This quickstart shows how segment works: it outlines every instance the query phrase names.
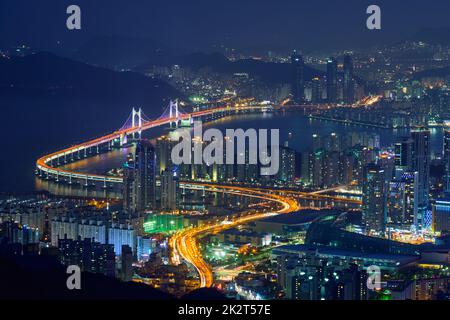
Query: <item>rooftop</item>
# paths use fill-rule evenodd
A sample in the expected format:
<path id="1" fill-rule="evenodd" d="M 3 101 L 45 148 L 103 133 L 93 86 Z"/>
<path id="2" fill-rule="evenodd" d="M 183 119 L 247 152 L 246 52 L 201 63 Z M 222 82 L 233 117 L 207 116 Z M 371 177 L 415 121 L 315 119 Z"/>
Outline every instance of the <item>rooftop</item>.
<path id="1" fill-rule="evenodd" d="M 347 250 L 340 249 L 326 246 L 318 246 L 302 245 L 287 245 L 278 247 L 273 250 L 273 254 L 283 254 L 281 253 L 290 254 L 313 253 L 317 255 L 330 256 L 345 258 L 350 258 L 366 260 L 374 260 L 395 262 L 400 266 L 418 260 L 419 258 L 418 256 L 408 255 L 402 255 L 371 253 L 365 253 L 357 251 Z"/>
<path id="2" fill-rule="evenodd" d="M 308 209 L 304 210 L 301 210 L 293 213 L 275 216 L 260 220 L 260 222 L 281 224 L 294 225 L 310 223 L 317 219 L 317 218 L 321 218 L 328 215 L 332 216 L 336 216 L 342 212 L 335 210 L 327 209 L 321 210 L 317 210 Z"/>

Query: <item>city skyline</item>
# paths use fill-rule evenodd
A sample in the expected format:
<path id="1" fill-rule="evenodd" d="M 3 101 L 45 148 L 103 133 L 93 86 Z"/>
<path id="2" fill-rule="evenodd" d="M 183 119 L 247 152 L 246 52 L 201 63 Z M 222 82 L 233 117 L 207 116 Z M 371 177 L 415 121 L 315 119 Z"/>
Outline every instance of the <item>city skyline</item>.
<path id="1" fill-rule="evenodd" d="M 243 3 L 235 0 L 226 3 L 205 1 L 187 4 L 182 1 L 173 1 L 169 3 L 158 1 L 138 1 L 135 6 L 108 1 L 93 2 L 81 0 L 76 2 L 83 10 L 83 28 L 77 32 L 70 32 L 65 27 L 65 9 L 73 3 L 69 1 L 61 1 L 56 4 L 48 0 L 37 3 L 30 3 L 24 0 L 16 1 L 7 0 L 2 3 L 1 17 L 2 25 L 0 29 L 2 41 L 0 46 L 7 47 L 24 43 L 40 49 L 68 53 L 74 51 L 93 38 L 106 35 L 112 35 L 157 41 L 155 45 L 161 44 L 177 49 L 208 51 L 221 50 L 221 46 L 255 53 L 267 50 L 287 52 L 292 49 L 312 51 L 317 50 L 326 51 L 348 49 L 362 49 L 367 46 L 380 45 L 389 45 L 405 39 L 413 39 L 417 33 L 431 29 L 448 28 L 449 24 L 445 23 L 446 13 L 449 9 L 449 3 L 443 0 L 436 0 L 429 6 L 418 0 L 411 1 L 406 5 L 399 1 L 380 0 L 376 4 L 382 8 L 383 28 L 374 32 L 365 28 L 367 16 L 366 9 L 372 2 L 354 0 L 342 2 L 323 0 L 314 2 L 286 0 L 279 4 L 267 1 L 247 1 Z M 15 21 L 14 16 L 20 16 L 25 23 L 20 24 Z M 231 18 L 232 23 L 217 23 Z M 269 21 L 284 21 L 280 25 Z M 111 18 L 115 19 L 118 23 L 111 23 Z"/>
<path id="2" fill-rule="evenodd" d="M 308 1 L 225 3 L 136 2 L 136 7 L 107 1 L 29 5 L 23 17 L 28 23 L 20 26 L 3 12 L 16 16 L 28 4 L 6 0 L 0 10 L 0 62 L 0 116 L 3 120 L 0 165 L 0 278 L 2 299 L 94 299 L 202 300 L 206 307 L 197 309 L 187 303 L 178 309 L 178 314 L 211 315 L 220 311 L 206 308 L 207 300 L 228 300 L 231 306 L 250 300 L 269 306 L 274 302 L 326 300 L 331 301 L 450 300 L 450 44 L 445 37 L 445 24 L 439 19 L 450 11 L 450 4 L 437 0 L 435 6 L 417 3 L 349 1 L 342 2 Z"/>

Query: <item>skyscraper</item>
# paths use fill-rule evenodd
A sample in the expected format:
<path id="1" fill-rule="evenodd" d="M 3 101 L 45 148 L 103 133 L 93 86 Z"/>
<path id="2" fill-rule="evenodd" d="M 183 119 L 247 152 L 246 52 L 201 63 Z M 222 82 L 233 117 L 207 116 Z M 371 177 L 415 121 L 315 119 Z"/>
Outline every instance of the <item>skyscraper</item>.
<path id="1" fill-rule="evenodd" d="M 320 103 L 322 99 L 321 84 L 321 79 L 316 77 L 311 80 L 311 102 L 314 103 Z"/>
<path id="2" fill-rule="evenodd" d="M 312 139 L 312 151 L 314 152 L 322 148 L 322 138 L 321 136 L 317 134 L 313 134 Z"/>
<path id="3" fill-rule="evenodd" d="M 137 172 L 136 176 L 137 190 L 137 198 L 138 196 L 137 207 L 138 211 L 148 208 L 154 208 L 156 199 L 156 185 L 155 181 L 156 169 L 156 156 L 154 148 L 149 141 L 141 140 L 136 147 L 135 161 Z"/>
<path id="4" fill-rule="evenodd" d="M 328 59 L 327 64 L 327 99 L 329 103 L 335 103 L 337 100 L 337 62 L 335 58 L 332 57 Z"/>
<path id="5" fill-rule="evenodd" d="M 322 149 L 318 149 L 312 153 L 311 154 L 309 172 L 310 176 L 309 180 L 311 185 L 316 188 L 322 187 L 323 186 L 323 182 L 324 164 L 326 154 L 324 150 Z"/>
<path id="6" fill-rule="evenodd" d="M 354 83 L 353 68 L 353 64 L 352 57 L 348 55 L 347 54 L 344 58 L 344 92 L 343 90 L 344 96 L 344 102 L 348 104 L 352 104 L 354 101 Z"/>
<path id="7" fill-rule="evenodd" d="M 417 204 L 418 192 L 418 172 L 405 172 L 399 177 L 394 179 L 390 184 L 388 196 L 388 222 L 393 225 L 408 228 L 413 224 L 415 215 L 417 217 L 418 208 Z"/>
<path id="8" fill-rule="evenodd" d="M 304 103 L 304 62 L 302 57 L 295 52 L 291 55 L 292 75 L 292 81 L 291 88 L 294 101 L 297 103 Z"/>
<path id="9" fill-rule="evenodd" d="M 331 133 L 329 136 L 325 136 L 323 139 L 322 145 L 325 150 L 328 151 L 340 151 L 340 145 L 341 143 L 340 136 L 335 133 Z"/>
<path id="10" fill-rule="evenodd" d="M 437 200 L 433 206 L 433 222 L 432 224 L 434 233 L 435 232 L 442 232 L 446 233 L 450 231 L 450 199 L 439 199 L 441 200 Z"/>
<path id="11" fill-rule="evenodd" d="M 423 218 L 428 207 L 429 202 L 430 166 L 431 157 L 430 154 L 430 130 L 418 129 L 411 132 L 411 136 L 413 141 L 412 152 L 412 171 L 418 172 L 418 212 L 414 222 L 416 228 L 421 228 L 423 224 Z"/>
<path id="12" fill-rule="evenodd" d="M 386 211 L 387 207 L 386 203 L 387 195 L 387 188 L 385 180 L 385 171 L 379 166 L 374 164 L 370 164 L 365 167 L 363 179 L 363 206 L 362 204 L 363 222 L 367 232 L 374 231 L 380 233 L 384 233 L 386 224 Z"/>
<path id="13" fill-rule="evenodd" d="M 172 165 L 171 158 L 171 151 L 174 144 L 174 141 L 168 136 L 162 136 L 156 140 L 156 144 L 157 164 L 157 170 L 158 174 L 160 174 Z"/>
<path id="14" fill-rule="evenodd" d="M 340 162 L 340 154 L 336 150 L 331 152 L 327 152 L 324 159 L 323 164 L 323 181 L 324 187 L 330 187 L 339 184 L 339 177 L 340 179 L 339 171 L 341 167 Z"/>
<path id="15" fill-rule="evenodd" d="M 175 175 L 175 173 L 171 171 L 166 169 L 161 174 L 161 209 L 166 210 L 177 210 L 177 201 L 179 189 L 178 179 Z"/>
<path id="16" fill-rule="evenodd" d="M 127 163 L 124 166 L 124 186 L 123 190 L 124 208 L 130 212 L 141 212 L 146 209 L 155 208 L 156 196 L 156 185 L 155 181 L 156 169 L 156 157 L 154 148 L 149 141 L 141 140 L 137 144 L 134 159 L 128 159 Z"/>
<path id="17" fill-rule="evenodd" d="M 445 130 L 444 133 L 443 150 L 444 170 L 444 192 L 450 194 L 450 130 Z"/>
<path id="18" fill-rule="evenodd" d="M 395 165 L 397 169 L 406 170 L 412 169 L 412 158 L 411 160 L 412 154 L 413 140 L 410 138 L 405 138 L 400 141 L 396 143 L 395 144 Z"/>
<path id="19" fill-rule="evenodd" d="M 278 173 L 278 180 L 282 182 L 287 184 L 291 184 L 294 182 L 296 170 L 296 161 L 295 150 L 288 147 L 286 142 L 285 146 L 281 147 L 280 152 L 280 165 Z"/>
<path id="20" fill-rule="evenodd" d="M 251 183 L 257 181 L 259 174 L 258 165 L 256 164 L 250 164 L 250 160 L 249 155 L 250 157 L 249 149 L 246 148 L 244 152 L 242 152 L 245 158 L 245 163 L 243 164 L 236 164 L 235 166 L 236 180 L 240 182 L 247 182 Z"/>
<path id="21" fill-rule="evenodd" d="M 312 158 L 311 153 L 309 152 L 302 152 L 300 158 L 301 156 L 301 165 L 300 163 L 301 169 L 301 173 L 300 175 L 303 183 L 305 184 L 309 184 L 310 182 L 310 162 Z"/>
<path id="22" fill-rule="evenodd" d="M 135 180 L 136 176 L 136 172 L 135 168 L 134 161 L 130 159 L 130 160 L 125 163 L 123 167 L 123 207 L 125 211 L 132 213 L 136 211 Z"/>

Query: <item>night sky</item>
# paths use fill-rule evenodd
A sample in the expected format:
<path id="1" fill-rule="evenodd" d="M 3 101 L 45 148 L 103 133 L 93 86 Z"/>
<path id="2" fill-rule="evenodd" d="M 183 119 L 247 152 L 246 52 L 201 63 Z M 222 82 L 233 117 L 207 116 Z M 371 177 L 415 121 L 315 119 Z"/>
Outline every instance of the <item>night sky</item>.
<path id="1" fill-rule="evenodd" d="M 265 46 L 314 50 L 329 49 L 362 46 L 384 42 L 392 42 L 410 37 L 415 31 L 427 27 L 449 27 L 450 1 L 446 0 L 369 0 L 279 0 L 275 1 L 255 0 L 126 0 L 0 0 L 0 46 L 5 47 L 23 42 L 40 49 L 54 50 L 59 40 L 61 50 L 72 50 L 90 38 L 100 35 L 121 35 L 157 39 L 171 46 L 206 50 L 221 44 L 241 49 Z M 78 4 L 82 10 L 82 31 L 68 31 L 65 27 L 66 7 L 71 4 Z M 382 31 L 370 31 L 365 28 L 366 9 L 369 4 L 378 4 L 382 9 Z"/>

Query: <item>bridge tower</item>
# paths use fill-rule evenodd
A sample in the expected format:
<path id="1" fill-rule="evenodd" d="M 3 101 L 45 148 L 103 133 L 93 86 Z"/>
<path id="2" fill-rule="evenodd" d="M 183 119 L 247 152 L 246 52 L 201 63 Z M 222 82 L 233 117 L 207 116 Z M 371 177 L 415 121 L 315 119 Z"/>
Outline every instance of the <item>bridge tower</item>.
<path id="1" fill-rule="evenodd" d="M 139 128 L 142 127 L 142 110 L 140 107 L 137 112 L 134 107 L 132 110 L 132 128 L 139 127 Z M 141 136 L 141 130 L 140 130 L 136 133 L 138 133 L 138 137 L 140 140 Z M 135 138 L 135 134 L 133 132 L 133 138 Z M 137 120 L 136 118 L 137 116 Z"/>
<path id="2" fill-rule="evenodd" d="M 178 102 L 177 99 L 174 103 L 171 99 L 169 107 L 169 118 L 176 118 L 176 120 L 172 122 L 171 120 L 170 124 L 170 128 L 172 128 L 172 123 L 176 124 L 175 125 L 175 129 L 178 125 L 179 119 L 180 112 L 179 114 L 178 106 Z"/>
<path id="3" fill-rule="evenodd" d="M 123 133 L 120 136 L 120 146 L 122 146 L 126 144 L 128 140 L 127 137 L 127 135 Z"/>

